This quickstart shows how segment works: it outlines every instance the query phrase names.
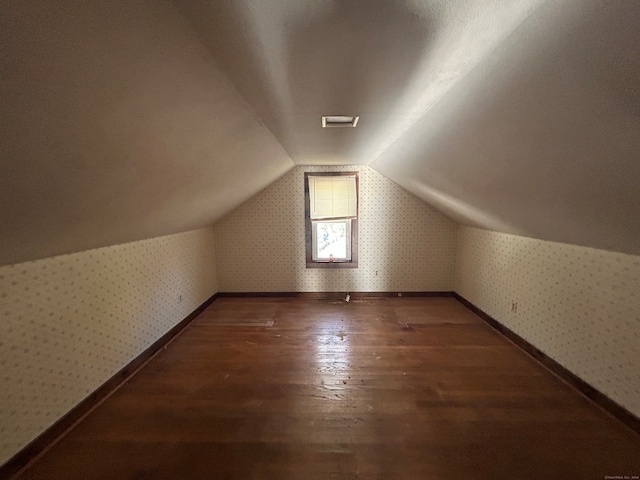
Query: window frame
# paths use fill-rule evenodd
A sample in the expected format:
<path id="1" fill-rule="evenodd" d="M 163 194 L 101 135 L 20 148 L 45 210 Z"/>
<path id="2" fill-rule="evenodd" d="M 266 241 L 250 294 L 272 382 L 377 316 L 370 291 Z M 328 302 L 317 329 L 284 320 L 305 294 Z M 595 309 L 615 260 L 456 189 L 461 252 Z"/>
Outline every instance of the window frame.
<path id="1" fill-rule="evenodd" d="M 359 177 L 357 171 L 339 172 L 304 172 L 304 179 L 305 209 L 305 230 L 306 268 L 358 268 L 358 231 L 359 209 Z M 310 205 L 309 176 L 355 176 L 357 206 L 356 209 L 356 218 L 351 219 L 351 236 L 350 240 L 351 250 L 351 260 L 347 261 L 341 260 L 337 261 L 319 260 L 313 260 L 313 242 L 312 244 L 313 233 L 312 222 L 310 212 Z"/>

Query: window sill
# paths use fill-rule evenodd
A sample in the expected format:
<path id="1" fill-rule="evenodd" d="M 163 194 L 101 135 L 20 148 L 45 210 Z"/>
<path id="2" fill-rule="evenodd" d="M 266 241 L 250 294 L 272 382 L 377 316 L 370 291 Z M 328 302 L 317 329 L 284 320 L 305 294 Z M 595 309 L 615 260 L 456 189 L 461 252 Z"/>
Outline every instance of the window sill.
<path id="1" fill-rule="evenodd" d="M 357 262 L 346 262 L 335 261 L 331 262 L 325 261 L 313 261 L 311 262 L 307 262 L 306 265 L 307 268 L 357 268 L 358 266 Z"/>

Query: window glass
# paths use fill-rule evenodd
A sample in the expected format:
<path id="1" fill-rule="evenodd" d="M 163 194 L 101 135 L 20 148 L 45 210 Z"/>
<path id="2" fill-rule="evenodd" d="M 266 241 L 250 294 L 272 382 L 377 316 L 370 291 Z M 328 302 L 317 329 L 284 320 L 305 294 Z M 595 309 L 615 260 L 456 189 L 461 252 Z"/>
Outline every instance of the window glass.
<path id="1" fill-rule="evenodd" d="M 319 221 L 313 222 L 314 238 L 315 247 L 313 260 L 336 261 L 347 261 L 351 259 L 351 254 L 350 241 L 351 233 L 350 228 L 351 220 L 345 220 L 341 221 Z"/>

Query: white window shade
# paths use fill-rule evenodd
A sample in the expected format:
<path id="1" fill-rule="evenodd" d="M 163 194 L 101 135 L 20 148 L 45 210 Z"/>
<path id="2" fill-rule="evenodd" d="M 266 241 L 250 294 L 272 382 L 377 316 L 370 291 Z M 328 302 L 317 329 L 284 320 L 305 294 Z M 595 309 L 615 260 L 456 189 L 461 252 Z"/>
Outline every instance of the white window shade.
<path id="1" fill-rule="evenodd" d="M 309 176 L 310 212 L 310 218 L 313 220 L 322 219 L 353 218 L 357 218 L 357 203 L 356 180 L 355 176 Z"/>

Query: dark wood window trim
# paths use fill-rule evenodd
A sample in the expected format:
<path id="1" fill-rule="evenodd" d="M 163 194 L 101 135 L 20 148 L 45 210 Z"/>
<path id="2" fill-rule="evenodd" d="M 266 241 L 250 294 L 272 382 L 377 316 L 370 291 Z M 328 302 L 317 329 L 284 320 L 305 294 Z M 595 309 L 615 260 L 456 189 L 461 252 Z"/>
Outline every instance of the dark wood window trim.
<path id="1" fill-rule="evenodd" d="M 304 172 L 304 179 L 305 209 L 305 234 L 306 256 L 306 268 L 358 268 L 358 227 L 359 205 L 359 179 L 357 170 L 347 172 Z M 328 176 L 355 176 L 356 182 L 356 194 L 358 203 L 357 212 L 357 217 L 351 221 L 351 261 L 336 261 L 332 262 L 322 261 L 314 261 L 312 258 L 312 225 L 310 215 L 310 197 L 308 176 L 319 176 L 317 175 Z"/>

